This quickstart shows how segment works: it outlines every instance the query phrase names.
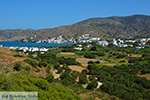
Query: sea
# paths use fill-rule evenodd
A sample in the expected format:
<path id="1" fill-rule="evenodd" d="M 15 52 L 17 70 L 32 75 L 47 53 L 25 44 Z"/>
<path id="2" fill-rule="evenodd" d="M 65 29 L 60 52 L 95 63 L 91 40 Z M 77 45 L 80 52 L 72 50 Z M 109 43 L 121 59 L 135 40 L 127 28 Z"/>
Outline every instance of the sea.
<path id="1" fill-rule="evenodd" d="M 56 47 L 54 46 L 59 46 L 64 45 L 62 46 L 67 45 L 73 45 L 73 43 L 25 43 L 17 41 L 0 41 L 0 45 L 2 45 L 4 47 L 17 47 L 15 46 L 20 47 L 47 47 L 51 46 Z"/>

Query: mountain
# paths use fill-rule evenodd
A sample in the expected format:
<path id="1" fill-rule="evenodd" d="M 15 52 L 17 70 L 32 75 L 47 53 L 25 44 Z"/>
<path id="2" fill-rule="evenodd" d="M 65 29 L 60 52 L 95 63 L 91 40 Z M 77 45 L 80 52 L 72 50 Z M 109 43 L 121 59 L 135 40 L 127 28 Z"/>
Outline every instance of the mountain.
<path id="1" fill-rule="evenodd" d="M 67 37 L 65 38 L 69 38 L 79 36 L 85 34 L 89 34 L 92 36 L 97 36 L 103 38 L 135 38 L 146 37 L 150 37 L 150 16 L 144 15 L 135 15 L 131 16 L 121 17 L 113 16 L 115 17 L 99 18 L 92 18 L 76 23 L 72 25 L 64 26 L 57 27 L 52 29 L 44 29 L 36 30 L 30 29 L 24 30 L 20 29 L 10 30 L 0 30 L 0 40 L 19 40 L 24 38 L 33 37 L 36 35 L 36 39 L 47 39 L 50 37 L 58 36 L 61 35 Z"/>

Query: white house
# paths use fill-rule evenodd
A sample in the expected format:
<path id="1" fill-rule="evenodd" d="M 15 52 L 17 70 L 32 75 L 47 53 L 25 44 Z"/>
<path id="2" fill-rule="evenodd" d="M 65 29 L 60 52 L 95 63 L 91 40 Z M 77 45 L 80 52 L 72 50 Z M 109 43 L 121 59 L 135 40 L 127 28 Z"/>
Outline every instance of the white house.
<path id="1" fill-rule="evenodd" d="M 126 44 L 119 44 L 121 45 L 117 45 L 117 47 L 128 47 L 128 45 Z"/>
<path id="2" fill-rule="evenodd" d="M 108 46 L 110 44 L 106 41 L 99 41 L 99 44 L 102 46 Z"/>
<path id="3" fill-rule="evenodd" d="M 32 52 L 39 51 L 39 48 L 35 47 L 32 47 L 28 49 L 30 50 L 28 51 Z"/>
<path id="4" fill-rule="evenodd" d="M 83 49 L 79 47 L 75 47 L 74 49 L 82 51 L 81 50 Z"/>

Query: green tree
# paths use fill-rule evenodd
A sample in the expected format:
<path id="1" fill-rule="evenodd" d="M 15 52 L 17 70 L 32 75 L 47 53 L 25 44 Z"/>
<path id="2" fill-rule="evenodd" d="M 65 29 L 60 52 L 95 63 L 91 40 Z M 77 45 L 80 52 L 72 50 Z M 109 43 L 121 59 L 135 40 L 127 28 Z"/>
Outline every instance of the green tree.
<path id="1" fill-rule="evenodd" d="M 92 89 L 96 88 L 98 84 L 96 80 L 92 80 L 94 81 L 90 82 L 86 88 L 88 89 Z"/>
<path id="2" fill-rule="evenodd" d="M 22 66 L 20 65 L 22 64 L 16 63 L 13 68 L 14 69 L 17 71 L 20 71 Z"/>
<path id="3" fill-rule="evenodd" d="M 81 73 L 79 77 L 79 83 L 83 84 L 87 83 L 87 78 L 86 74 Z"/>
<path id="4" fill-rule="evenodd" d="M 50 83 L 52 83 L 54 78 L 54 76 L 50 74 L 46 77 L 46 80 Z"/>

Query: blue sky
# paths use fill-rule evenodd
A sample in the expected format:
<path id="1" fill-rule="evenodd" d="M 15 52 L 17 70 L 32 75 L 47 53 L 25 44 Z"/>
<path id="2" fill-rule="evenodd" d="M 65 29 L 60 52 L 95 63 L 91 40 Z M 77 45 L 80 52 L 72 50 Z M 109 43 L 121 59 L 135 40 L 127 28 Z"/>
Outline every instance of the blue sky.
<path id="1" fill-rule="evenodd" d="M 120 16 L 128 16 L 136 14 L 139 14 L 150 15 L 150 0 L 0 0 L 0 29 L 26 29 L 30 28 L 34 29 L 51 28 L 52 28 L 65 25 L 70 25 L 75 23 L 89 18 L 98 17 Z"/>

